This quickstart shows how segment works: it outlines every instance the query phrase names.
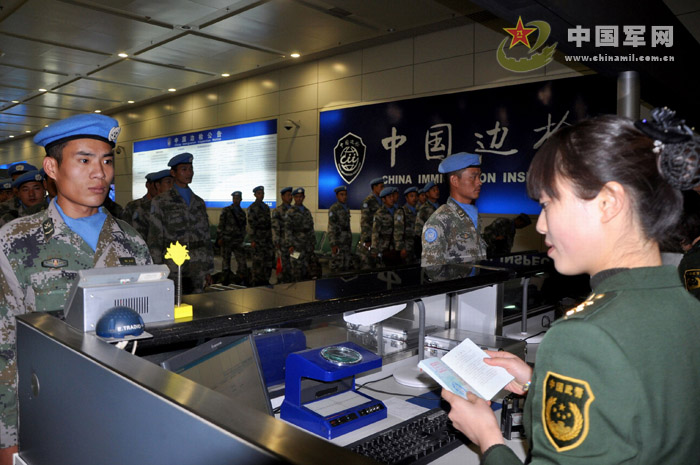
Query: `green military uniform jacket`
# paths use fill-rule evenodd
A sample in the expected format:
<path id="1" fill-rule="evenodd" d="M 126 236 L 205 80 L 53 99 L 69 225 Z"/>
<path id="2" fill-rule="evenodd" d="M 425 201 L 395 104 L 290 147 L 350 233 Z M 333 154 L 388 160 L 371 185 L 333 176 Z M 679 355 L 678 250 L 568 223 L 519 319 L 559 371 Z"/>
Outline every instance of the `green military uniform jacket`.
<path id="1" fill-rule="evenodd" d="M 338 247 L 350 249 L 352 244 L 351 222 L 350 217 L 350 211 L 347 206 L 338 201 L 331 206 L 328 215 L 328 233 L 329 243 L 331 247 Z"/>
<path id="2" fill-rule="evenodd" d="M 377 211 L 381 208 L 382 204 L 381 200 L 375 194 L 370 194 L 364 199 L 361 211 L 361 236 L 360 241 L 365 243 L 371 242 L 372 231 L 373 227 L 374 217 Z"/>
<path id="3" fill-rule="evenodd" d="M 69 290 L 77 276 L 77 270 L 126 265 L 146 265 L 152 263 L 146 244 L 136 231 L 126 223 L 113 217 L 108 213 L 100 233 L 95 251 L 77 234 L 66 226 L 53 200 L 47 209 L 39 213 L 18 219 L 0 229 L 0 448 L 16 445 L 17 437 L 15 338 L 15 316 L 34 311 L 47 311 L 63 309 Z"/>
<path id="4" fill-rule="evenodd" d="M 191 278 L 195 292 L 204 287 L 205 276 L 214 272 L 214 261 L 208 217 L 204 200 L 192 192 L 189 207 L 178 191 L 173 187 L 151 200 L 151 207 L 149 217 L 148 245 L 154 262 L 160 264 L 166 263 L 171 272 L 170 277 L 177 281 L 178 266 L 171 260 L 164 259 L 168 246 L 177 242 L 187 247 L 190 258 L 181 266 L 182 276 Z"/>
<path id="5" fill-rule="evenodd" d="M 539 346 L 530 390 L 525 407 L 525 424 L 533 464 L 551 463 L 566 464 L 696 464 L 700 460 L 700 303 L 684 289 L 673 266 L 665 266 L 606 271 L 592 278 L 592 296 L 552 325 Z M 506 446 L 493 446 L 481 460 L 485 465 L 521 463 Z"/>
<path id="6" fill-rule="evenodd" d="M 417 209 L 417 215 L 415 225 L 415 235 L 420 237 L 422 233 L 424 225 L 432 215 L 439 207 L 438 203 L 433 203 L 428 200 Z"/>
<path id="7" fill-rule="evenodd" d="M 143 239 L 147 242 L 148 231 L 149 227 L 149 220 L 148 216 L 150 212 L 150 206 L 151 200 L 146 196 L 129 202 L 124 208 L 122 219 L 127 222 L 136 229 Z"/>
<path id="8" fill-rule="evenodd" d="M 697 298 L 700 298 L 700 241 L 699 241 L 691 247 L 692 248 L 685 253 L 678 266 L 679 275 L 686 289 Z"/>
<path id="9" fill-rule="evenodd" d="M 394 222 L 392 213 L 386 205 L 382 205 L 375 214 L 374 219 L 371 240 L 372 244 L 371 247 L 373 253 L 384 254 L 388 251 L 395 250 L 394 245 L 393 234 Z"/>
<path id="10" fill-rule="evenodd" d="M 415 224 L 417 216 L 417 210 L 409 205 L 406 204 L 396 210 L 394 217 L 394 240 L 395 246 L 398 251 L 405 250 L 408 252 L 409 256 L 411 256 L 415 247 Z"/>
<path id="11" fill-rule="evenodd" d="M 486 245 L 468 214 L 450 197 L 447 203 L 443 205 L 428 219 L 423 228 L 421 262 L 422 266 L 453 264 L 459 264 L 481 260 L 486 258 Z"/>
<path id="12" fill-rule="evenodd" d="M 27 208 L 18 198 L 14 198 L 12 206 L 9 208 L 5 209 L 3 213 L 0 213 L 0 227 L 19 217 L 24 217 L 45 210 L 48 206 L 48 201 L 46 197 L 42 201 L 35 205 Z"/>

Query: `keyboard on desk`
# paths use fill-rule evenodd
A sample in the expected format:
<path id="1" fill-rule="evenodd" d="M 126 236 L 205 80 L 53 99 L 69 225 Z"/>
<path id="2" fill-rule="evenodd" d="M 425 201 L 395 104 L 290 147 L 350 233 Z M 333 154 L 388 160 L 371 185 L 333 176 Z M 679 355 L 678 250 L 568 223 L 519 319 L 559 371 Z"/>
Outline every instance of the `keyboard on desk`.
<path id="1" fill-rule="evenodd" d="M 413 464 L 417 465 L 426 464 L 449 452 L 468 441 L 460 432 L 455 429 L 444 410 L 438 408 L 429 411 L 360 440 L 345 447 L 355 452 L 386 464 L 399 465 Z"/>

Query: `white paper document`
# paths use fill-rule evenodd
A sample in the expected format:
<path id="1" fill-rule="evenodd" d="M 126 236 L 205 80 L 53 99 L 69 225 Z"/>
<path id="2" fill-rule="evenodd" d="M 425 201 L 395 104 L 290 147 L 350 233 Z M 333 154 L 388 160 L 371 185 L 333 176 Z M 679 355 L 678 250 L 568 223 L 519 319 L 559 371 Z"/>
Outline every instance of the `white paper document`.
<path id="1" fill-rule="evenodd" d="M 514 378 L 506 370 L 500 367 L 493 367 L 488 365 L 482 360 L 489 356 L 480 348 L 470 340 L 466 339 L 440 359 L 435 357 L 426 359 L 419 362 L 418 366 L 433 378 L 444 388 L 456 394 L 466 398 L 467 392 L 472 392 L 486 400 L 490 400 L 505 386 Z"/>

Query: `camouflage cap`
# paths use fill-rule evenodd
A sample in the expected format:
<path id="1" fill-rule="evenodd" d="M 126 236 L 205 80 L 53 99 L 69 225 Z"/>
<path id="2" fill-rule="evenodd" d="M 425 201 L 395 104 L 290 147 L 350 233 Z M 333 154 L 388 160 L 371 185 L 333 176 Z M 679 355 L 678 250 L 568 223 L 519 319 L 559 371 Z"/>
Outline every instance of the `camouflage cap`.
<path id="1" fill-rule="evenodd" d="M 75 139 L 87 138 L 101 140 L 109 144 L 114 147 L 121 129 L 117 120 L 108 116 L 94 113 L 92 114 L 80 114 L 64 119 L 52 124 L 35 135 L 33 140 L 38 146 L 43 146 L 48 150 L 50 146 L 63 142 Z"/>

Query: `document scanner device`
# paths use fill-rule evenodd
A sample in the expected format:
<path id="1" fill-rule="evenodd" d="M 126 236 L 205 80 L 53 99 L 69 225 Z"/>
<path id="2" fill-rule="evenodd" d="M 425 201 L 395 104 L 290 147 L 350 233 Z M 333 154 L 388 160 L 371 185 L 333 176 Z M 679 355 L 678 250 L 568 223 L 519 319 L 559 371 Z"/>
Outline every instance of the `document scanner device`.
<path id="1" fill-rule="evenodd" d="M 126 266 L 80 270 L 67 298 L 64 313 L 65 321 L 76 329 L 85 332 L 95 331 L 97 323 L 105 312 L 116 307 L 127 307 L 137 312 L 146 324 L 161 321 L 172 321 L 174 317 L 174 282 L 168 278 L 169 270 L 166 265 L 144 265 L 142 266 Z"/>
<path id="2" fill-rule="evenodd" d="M 282 419 L 328 439 L 332 439 L 387 417 L 387 407 L 380 401 L 355 390 L 355 374 L 382 367 L 381 357 L 351 342 L 344 342 L 339 344 L 318 349 L 312 349 L 289 354 L 286 361 L 285 386 L 285 399 L 281 406 L 280 415 Z"/>

